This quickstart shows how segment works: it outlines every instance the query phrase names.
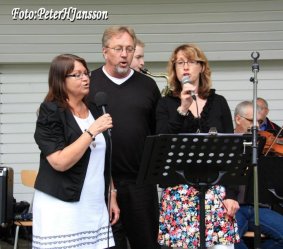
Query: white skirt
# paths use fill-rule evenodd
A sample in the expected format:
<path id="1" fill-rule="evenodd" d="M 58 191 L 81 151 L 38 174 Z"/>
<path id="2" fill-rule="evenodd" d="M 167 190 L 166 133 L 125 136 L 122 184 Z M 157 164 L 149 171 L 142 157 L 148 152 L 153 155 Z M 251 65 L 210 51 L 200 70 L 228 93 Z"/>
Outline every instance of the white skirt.
<path id="1" fill-rule="evenodd" d="M 79 208 L 80 205 L 78 201 L 74 203 L 64 202 L 38 191 L 36 191 L 33 209 L 33 248 L 48 249 L 46 248 L 54 249 L 73 248 L 98 249 L 107 248 L 109 242 L 109 247 L 114 246 L 113 237 L 111 229 L 108 225 L 108 215 L 106 206 L 104 200 L 97 205 L 91 211 L 83 208 Z"/>

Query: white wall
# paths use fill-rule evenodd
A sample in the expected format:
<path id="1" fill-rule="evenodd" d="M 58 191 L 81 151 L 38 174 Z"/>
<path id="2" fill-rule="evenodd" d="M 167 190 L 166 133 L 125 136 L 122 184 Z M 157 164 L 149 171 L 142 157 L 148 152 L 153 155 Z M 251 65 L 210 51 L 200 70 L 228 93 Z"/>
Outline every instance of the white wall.
<path id="1" fill-rule="evenodd" d="M 131 25 L 147 45 L 147 61 L 166 61 L 173 48 L 178 44 L 186 42 L 198 43 L 206 52 L 210 60 L 248 60 L 250 51 L 256 50 L 261 51 L 261 59 L 283 59 L 283 53 L 283 2 L 279 0 L 240 0 L 236 1 L 232 0 L 145 0 L 141 1 L 121 0 L 114 1 L 106 0 L 82 0 L 78 2 L 74 0 L 66 1 L 48 0 L 50 1 L 36 0 L 2 0 L 0 11 L 0 32 L 1 36 L 0 45 L 0 63 L 43 62 L 49 62 L 56 54 L 66 52 L 79 54 L 90 62 L 102 62 L 102 57 L 100 53 L 101 43 L 101 35 L 107 25 Z M 80 11 L 105 10 L 110 14 L 108 20 L 77 20 L 73 22 L 65 20 L 14 20 L 11 14 L 13 9 L 19 7 L 23 12 L 27 9 L 29 13 L 43 8 L 47 10 L 59 11 L 64 8 L 75 7 Z"/>
<path id="2" fill-rule="evenodd" d="M 182 43 L 193 42 L 201 46 L 206 53 L 213 69 L 213 84 L 219 94 L 223 94 L 228 100 L 232 113 L 237 103 L 253 97 L 253 85 L 249 80 L 253 75 L 251 68 L 252 61 L 250 56 L 252 51 L 260 51 L 258 82 L 258 96 L 264 97 L 269 101 L 270 109 L 270 118 L 282 126 L 283 120 L 282 114 L 283 108 L 283 75 L 282 71 L 283 61 L 283 0 L 258 0 L 254 1 L 244 0 L 235 1 L 231 0 L 172 0 L 141 1 L 108 1 L 96 0 L 94 5 L 92 0 L 81 0 L 79 4 L 75 0 L 67 1 L 48 0 L 48 4 L 42 0 L 2 0 L 0 4 L 0 109 L 0 165 L 15 168 L 14 192 L 17 200 L 30 200 L 30 191 L 21 185 L 19 173 L 22 168 L 38 168 L 39 152 L 33 140 L 33 135 L 36 117 L 35 113 L 47 90 L 47 75 L 49 64 L 52 58 L 60 53 L 74 53 L 85 58 L 89 63 L 91 68 L 96 68 L 102 64 L 103 60 L 101 53 L 101 39 L 104 29 L 109 25 L 129 25 L 133 27 L 138 35 L 146 44 L 146 67 L 153 73 L 166 72 L 166 63 L 174 47 Z M 66 20 L 13 20 L 11 14 L 12 9 L 18 7 L 25 10 L 33 11 L 43 7 L 47 10 L 59 10 L 70 7 L 76 7 L 80 10 L 108 10 L 110 18 L 106 21 L 81 21 L 77 20 L 73 22 Z M 166 83 L 164 78 L 155 78 L 161 90 Z"/>

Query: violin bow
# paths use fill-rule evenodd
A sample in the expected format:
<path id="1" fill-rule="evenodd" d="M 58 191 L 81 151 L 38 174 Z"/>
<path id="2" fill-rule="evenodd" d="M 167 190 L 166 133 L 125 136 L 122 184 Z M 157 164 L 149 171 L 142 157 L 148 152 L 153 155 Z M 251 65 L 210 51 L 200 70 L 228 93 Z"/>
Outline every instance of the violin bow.
<path id="1" fill-rule="evenodd" d="M 271 145 L 269 147 L 264 156 L 268 156 L 267 155 L 275 143 L 283 129 L 283 125 L 277 134 Z"/>

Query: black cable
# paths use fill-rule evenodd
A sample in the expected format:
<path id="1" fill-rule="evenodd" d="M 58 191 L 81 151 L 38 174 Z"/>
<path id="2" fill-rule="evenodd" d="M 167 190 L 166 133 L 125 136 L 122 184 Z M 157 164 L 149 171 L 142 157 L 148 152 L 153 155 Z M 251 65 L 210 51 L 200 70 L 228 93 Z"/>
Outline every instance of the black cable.
<path id="1" fill-rule="evenodd" d="M 108 224 L 107 237 L 107 248 L 109 249 L 110 231 L 111 224 L 110 219 L 110 213 L 111 193 L 111 189 L 112 169 L 112 144 L 111 133 L 109 129 L 108 130 L 108 134 L 109 152 L 109 183 L 107 196 L 108 198 L 107 208 L 109 216 Z"/>
<path id="2" fill-rule="evenodd" d="M 110 211 L 111 197 L 111 189 L 112 169 L 112 149 L 111 130 L 109 129 L 107 129 L 107 134 L 108 134 L 106 142 L 106 156 L 107 154 L 107 146 L 109 146 L 109 171 L 108 180 L 109 178 L 109 184 L 110 185 L 106 186 L 105 193 L 107 190 L 107 208 L 109 217 L 108 222 L 107 242 L 108 246 L 106 247 L 109 248 L 110 230 L 111 223 L 110 220 L 110 215 L 111 209 Z M 102 113 L 104 114 L 108 113 L 106 111 L 107 101 L 108 103 L 108 97 L 106 93 L 104 92 L 97 92 L 95 95 L 95 103 L 97 107 L 101 107 Z M 104 166 L 107 167 L 107 166 L 108 165 Z"/>
<path id="3" fill-rule="evenodd" d="M 199 126 L 198 133 L 202 132 L 201 131 L 201 125 L 199 111 L 197 100 L 196 95 L 194 95 L 191 97 L 195 100 L 197 113 L 198 125 Z"/>

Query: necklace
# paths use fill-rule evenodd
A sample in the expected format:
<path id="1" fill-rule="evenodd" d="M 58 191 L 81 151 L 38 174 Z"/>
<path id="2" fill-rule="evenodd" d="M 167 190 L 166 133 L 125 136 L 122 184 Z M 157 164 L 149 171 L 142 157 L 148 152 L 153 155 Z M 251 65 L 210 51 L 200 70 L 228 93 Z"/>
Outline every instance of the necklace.
<path id="1" fill-rule="evenodd" d="M 72 111 L 74 115 L 79 117 L 80 118 L 85 118 L 86 116 L 86 109 L 84 104 L 81 104 L 81 106 L 77 112 L 74 107 L 73 109 L 72 107 Z"/>

